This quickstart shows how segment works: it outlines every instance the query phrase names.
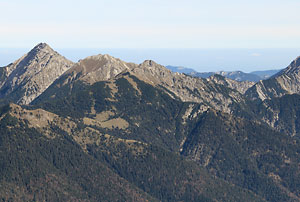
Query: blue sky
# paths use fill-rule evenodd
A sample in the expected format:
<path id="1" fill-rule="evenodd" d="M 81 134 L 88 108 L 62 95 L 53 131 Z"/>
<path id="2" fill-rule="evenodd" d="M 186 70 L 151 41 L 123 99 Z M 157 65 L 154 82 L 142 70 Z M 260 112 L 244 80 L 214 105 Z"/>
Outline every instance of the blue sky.
<path id="1" fill-rule="evenodd" d="M 250 1 L 242 0 L 212 0 L 208 1 L 196 0 L 111 0 L 71 0 L 45 0 L 41 1 L 35 0 L 0 0 L 0 48 L 31 48 L 39 42 L 46 42 L 55 49 L 118 49 L 122 48 L 131 49 L 288 49 L 300 49 L 300 0 L 254 0 Z M 253 56 L 258 56 L 261 54 L 252 52 Z"/>

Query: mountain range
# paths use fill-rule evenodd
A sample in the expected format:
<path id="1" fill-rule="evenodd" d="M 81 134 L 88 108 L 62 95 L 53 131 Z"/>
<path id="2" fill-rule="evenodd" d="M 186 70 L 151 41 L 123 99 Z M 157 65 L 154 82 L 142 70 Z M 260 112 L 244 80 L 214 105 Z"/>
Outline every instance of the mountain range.
<path id="1" fill-rule="evenodd" d="M 259 71 L 255 71 L 248 73 L 247 73 L 240 71 L 227 71 L 207 72 L 198 72 L 193 69 L 189 68 L 174 66 L 169 66 L 165 66 L 173 72 L 175 72 L 184 73 L 195 77 L 206 78 L 217 74 L 233 80 L 240 81 L 245 81 L 258 82 L 258 81 L 267 79 L 279 72 L 281 70 L 271 70 Z"/>
<path id="2" fill-rule="evenodd" d="M 300 58 L 296 58 L 289 66 L 266 80 L 255 82 L 234 80 L 218 74 L 203 78 L 175 72 L 149 59 L 140 64 L 129 63 L 108 55 L 97 55 L 88 57 L 74 63 L 62 56 L 45 43 L 41 43 L 15 62 L 0 68 L 0 193 L 0 200 L 6 201 L 177 201 L 300 201 L 300 135 L 300 99 L 299 84 Z"/>

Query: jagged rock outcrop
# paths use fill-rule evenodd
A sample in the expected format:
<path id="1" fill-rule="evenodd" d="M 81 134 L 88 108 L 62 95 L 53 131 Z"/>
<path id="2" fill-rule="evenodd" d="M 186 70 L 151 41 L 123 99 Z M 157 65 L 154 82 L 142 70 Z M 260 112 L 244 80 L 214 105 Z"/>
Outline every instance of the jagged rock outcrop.
<path id="1" fill-rule="evenodd" d="M 292 94 L 296 93 L 299 94 L 300 92 L 300 57 L 298 57 L 286 68 L 281 71 L 275 75 L 271 78 L 266 80 L 260 81 L 248 90 L 247 89 L 246 96 L 249 98 L 255 100 L 261 100 L 270 99 L 276 97 L 280 97 L 287 94 Z"/>
<path id="2" fill-rule="evenodd" d="M 183 101 L 188 102 L 192 102 L 203 103 L 206 105 L 225 112 L 231 113 L 233 103 L 239 103 L 244 101 L 243 96 L 237 90 L 239 85 L 233 85 L 234 81 L 227 80 L 226 84 L 221 82 L 217 82 L 213 79 L 205 79 L 192 77 L 185 74 L 177 73 L 173 73 L 169 70 L 163 66 L 158 64 L 151 60 L 147 60 L 141 64 L 130 71 L 142 80 L 156 86 L 160 86 L 164 88 L 173 93 Z"/>
<path id="3" fill-rule="evenodd" d="M 212 76 L 207 79 L 212 80 L 215 82 L 215 83 L 223 85 L 228 87 L 232 89 L 234 89 L 243 94 L 251 87 L 255 84 L 255 82 L 245 81 L 238 81 L 227 78 L 216 74 L 217 75 Z"/>
<path id="4" fill-rule="evenodd" d="M 43 92 L 60 76 L 73 65 L 73 63 L 57 53 L 48 45 L 44 43 L 40 43 L 35 47 L 28 53 L 13 63 L 7 66 L 2 68 L 2 78 L 3 78 L 0 82 L 0 98 L 5 98 L 16 103 L 21 104 L 28 104 L 37 97 Z"/>

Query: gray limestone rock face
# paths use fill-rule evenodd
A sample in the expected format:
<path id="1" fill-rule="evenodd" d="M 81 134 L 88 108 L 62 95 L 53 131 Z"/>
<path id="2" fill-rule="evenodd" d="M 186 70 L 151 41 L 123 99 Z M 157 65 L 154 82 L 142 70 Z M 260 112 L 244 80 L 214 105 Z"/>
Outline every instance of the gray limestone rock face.
<path id="1" fill-rule="evenodd" d="M 227 78 L 222 76 L 223 77 L 217 76 L 219 75 L 215 75 L 210 77 L 209 78 L 209 79 L 214 81 L 215 83 L 223 85 L 232 89 L 234 89 L 243 94 L 251 87 L 255 84 L 255 82 L 247 81 L 239 81 Z"/>
<path id="2" fill-rule="evenodd" d="M 35 47 L 28 53 L 13 63 L 5 67 L 4 68 L 5 75 L 6 79 L 1 83 L 0 96 L 3 98 L 8 98 L 9 100 L 19 104 L 28 104 L 32 101 L 47 89 L 53 82 L 73 65 L 73 62 L 69 61 L 64 57 L 60 55 L 45 43 L 40 43 Z"/>
<path id="3" fill-rule="evenodd" d="M 148 60 L 131 70 L 132 73 L 142 80 L 156 86 L 161 86 L 169 91 L 173 93 L 183 101 L 186 102 L 193 102 L 202 103 L 215 109 L 223 111 L 229 113 L 232 111 L 231 106 L 234 102 L 239 102 L 243 101 L 243 95 L 239 92 L 244 92 L 246 88 L 254 84 L 251 83 L 244 83 L 238 84 L 239 82 L 228 79 L 224 80 L 226 82 L 220 82 L 215 79 L 207 78 L 209 79 L 199 78 L 193 77 L 185 74 L 179 73 L 173 73 L 168 69 L 163 66 L 156 63 L 150 60 Z M 224 87 L 229 90 L 224 90 L 223 86 Z"/>
<path id="4" fill-rule="evenodd" d="M 131 63 L 127 63 L 121 60 L 108 55 L 104 55 L 98 54 L 100 55 L 90 56 L 82 60 L 81 60 L 65 73 L 65 75 L 68 75 L 72 77 L 76 77 L 78 74 L 78 78 L 86 83 L 90 84 L 90 85 L 97 82 L 102 81 L 108 80 L 114 78 L 119 74 L 122 72 L 130 70 L 135 64 Z"/>
<path id="5" fill-rule="evenodd" d="M 246 95 L 249 98 L 253 100 L 262 100 L 262 101 L 276 97 L 280 97 L 287 94 L 299 94 L 300 92 L 300 57 L 298 57 L 286 68 L 279 72 L 269 79 L 261 81 L 256 84 L 252 87 L 247 90 Z"/>

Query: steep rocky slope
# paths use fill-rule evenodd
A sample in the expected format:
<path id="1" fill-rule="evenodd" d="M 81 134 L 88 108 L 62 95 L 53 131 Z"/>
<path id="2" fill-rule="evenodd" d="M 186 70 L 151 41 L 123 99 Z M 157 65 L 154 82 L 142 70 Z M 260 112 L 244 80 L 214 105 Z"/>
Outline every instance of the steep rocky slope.
<path id="1" fill-rule="evenodd" d="M 238 81 L 234 80 L 221 76 L 217 74 L 208 78 L 209 80 L 213 80 L 215 83 L 223 85 L 229 88 L 234 89 L 243 94 L 251 87 L 255 84 L 254 82 L 246 81 Z"/>
<path id="2" fill-rule="evenodd" d="M 13 63 L 5 67 L 1 67 L 0 94 L 0 98 L 4 98 L 20 104 L 28 104 L 43 92 L 60 76 L 73 65 L 73 63 L 57 53 L 46 44 L 42 43 L 36 46 L 28 53 Z"/>
<path id="3" fill-rule="evenodd" d="M 300 137 L 300 110 L 299 106 L 300 100 L 300 94 L 293 94 L 291 95 L 285 95 L 279 98 L 267 99 L 258 105 L 257 108 L 254 108 L 255 112 L 254 113 L 258 115 L 259 119 L 263 121 L 276 130 L 284 134 L 284 135 L 288 135 L 294 137 Z"/>
<path id="4" fill-rule="evenodd" d="M 237 89 L 240 87 L 228 84 L 229 78 L 226 83 L 216 82 L 215 83 L 216 79 L 205 79 L 197 78 L 183 74 L 173 73 L 169 70 L 151 60 L 148 60 L 131 70 L 139 78 L 143 80 L 156 86 L 161 86 L 169 91 L 173 93 L 183 101 L 186 102 L 191 102 L 204 103 L 207 105 L 219 110 L 225 111 L 229 113 L 232 111 L 233 105 L 243 102 L 244 100 L 241 94 Z M 242 91 L 244 90 L 238 89 Z"/>
<path id="5" fill-rule="evenodd" d="M 246 96 L 249 98 L 255 100 L 261 100 L 270 99 L 276 97 L 280 97 L 287 94 L 300 93 L 300 57 L 298 57 L 286 68 L 281 71 L 275 75 L 271 78 L 266 80 L 260 81 L 248 90 L 247 89 Z"/>
<path id="6" fill-rule="evenodd" d="M 183 74 L 173 73 L 163 66 L 158 64 L 151 60 L 147 60 L 141 64 L 137 65 L 132 63 L 127 63 L 108 55 L 98 55 L 85 58 L 76 64 L 66 72 L 62 76 L 56 83 L 59 84 L 58 87 L 73 83 L 78 80 L 89 85 L 99 81 L 105 81 L 116 78 L 120 74 L 127 72 L 141 80 L 151 85 L 162 89 L 174 98 L 178 98 L 183 101 L 188 102 L 195 102 L 204 104 L 208 107 L 213 107 L 213 108 L 231 113 L 236 105 L 243 104 L 246 102 L 242 94 L 246 89 L 252 85 L 252 83 L 243 82 L 241 83 L 228 79 L 208 79 L 196 78 Z"/>

